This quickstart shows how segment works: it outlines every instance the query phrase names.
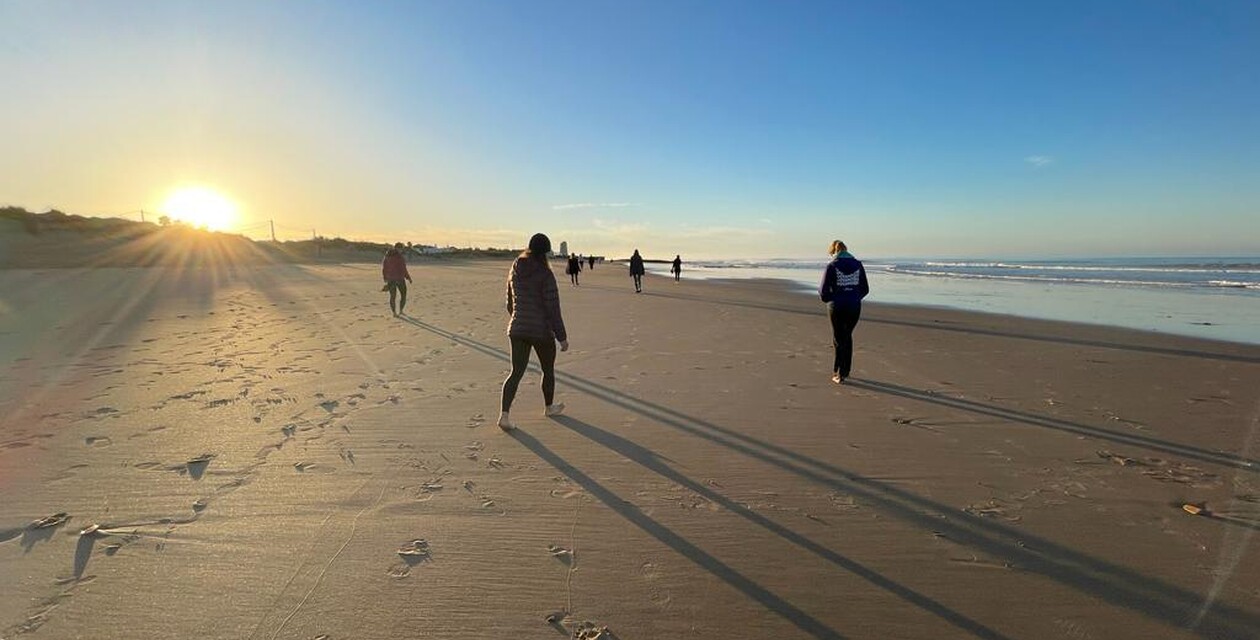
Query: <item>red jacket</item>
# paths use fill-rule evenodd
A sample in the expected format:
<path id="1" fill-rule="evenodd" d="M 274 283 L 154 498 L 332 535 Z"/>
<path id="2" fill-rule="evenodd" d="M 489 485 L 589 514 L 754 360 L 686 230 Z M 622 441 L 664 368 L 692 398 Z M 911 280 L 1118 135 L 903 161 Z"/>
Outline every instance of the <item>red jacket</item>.
<path id="1" fill-rule="evenodd" d="M 400 252 L 395 249 L 390 249 L 386 253 L 382 263 L 382 276 L 385 281 L 396 281 L 411 280 L 404 257 Z"/>

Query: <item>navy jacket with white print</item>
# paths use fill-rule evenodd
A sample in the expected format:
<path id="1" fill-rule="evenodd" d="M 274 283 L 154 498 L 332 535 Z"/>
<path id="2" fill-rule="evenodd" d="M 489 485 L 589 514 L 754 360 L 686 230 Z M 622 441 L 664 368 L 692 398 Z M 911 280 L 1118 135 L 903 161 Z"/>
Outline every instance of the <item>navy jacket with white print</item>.
<path id="1" fill-rule="evenodd" d="M 824 302 L 841 305 L 857 305 L 870 291 L 863 264 L 848 252 L 840 252 L 826 268 L 819 290 L 820 297 Z"/>

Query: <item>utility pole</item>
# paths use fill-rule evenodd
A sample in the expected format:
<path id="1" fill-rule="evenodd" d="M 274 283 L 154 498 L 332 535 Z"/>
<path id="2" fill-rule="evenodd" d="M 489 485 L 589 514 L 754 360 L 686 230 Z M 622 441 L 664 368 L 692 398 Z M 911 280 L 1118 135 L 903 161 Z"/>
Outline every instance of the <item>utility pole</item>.
<path id="1" fill-rule="evenodd" d="M 145 215 L 144 210 L 140 210 L 140 218 L 142 223 L 146 222 L 145 221 Z"/>
<path id="2" fill-rule="evenodd" d="M 274 223 L 274 219 L 271 219 L 270 221 L 271 241 L 276 244 L 275 226 Z"/>

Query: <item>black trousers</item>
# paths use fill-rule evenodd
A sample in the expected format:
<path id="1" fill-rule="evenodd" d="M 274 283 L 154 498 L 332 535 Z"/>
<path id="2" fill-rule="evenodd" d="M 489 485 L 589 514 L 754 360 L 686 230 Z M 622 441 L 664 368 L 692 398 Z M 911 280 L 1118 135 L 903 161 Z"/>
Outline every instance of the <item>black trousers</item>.
<path id="1" fill-rule="evenodd" d="M 389 304 L 392 311 L 400 312 L 405 308 L 407 296 L 407 286 L 405 281 L 401 280 L 394 281 L 392 280 L 387 283 L 390 296 Z M 401 295 L 396 308 L 396 297 Z"/>
<path id="2" fill-rule="evenodd" d="M 537 354 L 542 374 L 542 388 L 545 404 L 549 406 L 553 404 L 555 387 L 555 379 L 554 366 L 556 358 L 557 348 L 554 340 L 514 336 L 510 336 L 512 370 L 503 384 L 501 406 L 503 412 L 509 411 L 517 391 L 520 381 L 527 370 L 531 348 Z"/>
<path id="3" fill-rule="evenodd" d="M 842 304 L 830 303 L 829 308 L 829 315 L 833 331 L 833 344 L 835 353 L 834 357 L 833 372 L 845 378 L 849 377 L 851 371 L 853 346 L 852 333 L 859 321 L 861 310 L 861 304 Z"/>
<path id="4" fill-rule="evenodd" d="M 641 291 L 642 285 L 641 283 L 643 275 L 639 274 L 632 274 L 633 279 L 636 291 Z"/>

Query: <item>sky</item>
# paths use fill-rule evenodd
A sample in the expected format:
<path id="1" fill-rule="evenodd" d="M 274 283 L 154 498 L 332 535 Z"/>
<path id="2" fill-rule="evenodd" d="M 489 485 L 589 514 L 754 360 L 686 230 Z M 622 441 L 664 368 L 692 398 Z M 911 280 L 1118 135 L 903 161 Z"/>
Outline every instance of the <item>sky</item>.
<path id="1" fill-rule="evenodd" d="M 468 246 L 520 247 L 538 230 L 582 253 L 619 257 L 638 247 L 649 258 L 822 258 L 831 239 L 844 239 L 859 257 L 1260 256 L 1260 4 L 1253 1 L 857 2 L 622 1 L 242 2 L 0 0 L 0 204 L 91 215 L 153 215 L 181 187 L 207 188 L 236 204 L 234 230 L 265 238 L 273 219 L 281 238 L 322 236 Z"/>

